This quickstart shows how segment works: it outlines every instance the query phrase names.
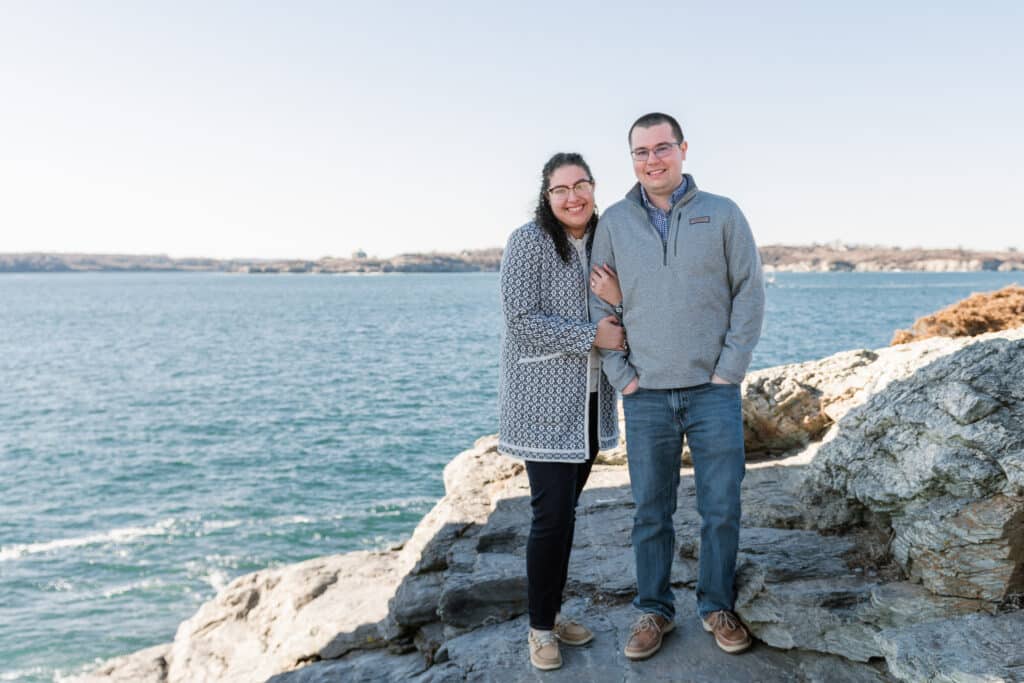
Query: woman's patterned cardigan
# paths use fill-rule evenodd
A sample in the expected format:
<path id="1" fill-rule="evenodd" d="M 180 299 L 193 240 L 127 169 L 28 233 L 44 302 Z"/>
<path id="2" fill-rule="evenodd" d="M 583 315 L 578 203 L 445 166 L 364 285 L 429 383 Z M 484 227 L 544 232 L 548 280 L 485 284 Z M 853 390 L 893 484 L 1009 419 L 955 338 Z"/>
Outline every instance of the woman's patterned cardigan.
<path id="1" fill-rule="evenodd" d="M 501 296 L 505 323 L 501 351 L 499 391 L 499 451 L 509 456 L 534 461 L 585 462 L 588 458 L 588 356 L 596 335 L 596 323 L 588 321 L 587 264 L 581 263 L 577 251 L 572 248 L 569 264 L 561 260 L 550 237 L 535 224 L 529 223 L 512 232 L 504 252 L 501 267 Z M 598 430 L 600 450 L 612 448 L 618 444 L 618 426 L 615 391 L 600 372 Z"/>

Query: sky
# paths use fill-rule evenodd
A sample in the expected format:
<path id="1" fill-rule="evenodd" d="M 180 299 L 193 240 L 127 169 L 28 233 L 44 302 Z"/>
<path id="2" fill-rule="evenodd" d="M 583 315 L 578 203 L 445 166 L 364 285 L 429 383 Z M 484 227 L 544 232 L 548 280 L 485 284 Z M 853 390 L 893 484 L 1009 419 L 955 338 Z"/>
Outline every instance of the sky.
<path id="1" fill-rule="evenodd" d="M 363 250 L 373 255 L 495 247 L 532 215 L 544 162 L 556 151 L 580 151 L 594 170 L 599 208 L 619 200 L 635 181 L 625 133 L 638 115 L 661 110 L 679 118 L 690 145 L 685 166 L 702 189 L 729 196 L 743 209 L 760 244 L 829 242 L 985 249 L 1024 248 L 1024 222 L 1019 209 L 1024 149 L 1024 2 L 648 2 L 644 3 L 548 2 L 487 3 L 471 2 L 24 2 L 0 1 L 0 253 L 30 251 L 159 254 L 224 258 L 321 258 Z"/>

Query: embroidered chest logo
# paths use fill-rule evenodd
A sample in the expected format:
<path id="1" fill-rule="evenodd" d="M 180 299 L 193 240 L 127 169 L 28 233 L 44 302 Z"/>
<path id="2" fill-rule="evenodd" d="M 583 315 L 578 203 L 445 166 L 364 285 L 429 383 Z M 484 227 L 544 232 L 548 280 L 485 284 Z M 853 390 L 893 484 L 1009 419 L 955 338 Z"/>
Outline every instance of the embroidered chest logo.
<path id="1" fill-rule="evenodd" d="M 689 218 L 689 224 L 710 223 L 710 216 L 701 216 L 699 217 Z"/>

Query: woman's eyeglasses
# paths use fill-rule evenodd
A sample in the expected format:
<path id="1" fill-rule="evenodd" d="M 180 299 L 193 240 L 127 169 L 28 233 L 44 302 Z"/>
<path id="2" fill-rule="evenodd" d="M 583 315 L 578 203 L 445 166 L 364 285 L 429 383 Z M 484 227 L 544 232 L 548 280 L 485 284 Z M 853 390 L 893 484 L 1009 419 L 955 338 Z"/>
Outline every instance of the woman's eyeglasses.
<path id="1" fill-rule="evenodd" d="M 551 199 L 564 200 L 569 197 L 570 192 L 574 192 L 578 196 L 584 195 L 588 196 L 593 193 L 594 185 L 594 181 L 585 179 L 579 181 L 570 187 L 563 185 L 552 187 L 546 191 Z"/>

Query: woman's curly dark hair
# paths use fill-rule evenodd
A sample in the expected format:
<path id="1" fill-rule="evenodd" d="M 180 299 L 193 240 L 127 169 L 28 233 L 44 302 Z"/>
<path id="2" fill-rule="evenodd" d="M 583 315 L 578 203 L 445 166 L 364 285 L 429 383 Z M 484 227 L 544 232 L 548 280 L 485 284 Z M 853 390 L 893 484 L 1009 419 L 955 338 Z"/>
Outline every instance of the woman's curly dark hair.
<path id="1" fill-rule="evenodd" d="M 552 156 L 545 164 L 542 170 L 542 180 L 534 217 L 534 222 L 550 236 L 553 241 L 557 251 L 563 262 L 568 263 L 571 257 L 571 247 L 565 232 L 565 228 L 555 216 L 552 210 L 548 193 L 550 178 L 555 171 L 564 166 L 578 166 L 586 172 L 589 179 L 593 182 L 593 175 L 588 165 L 580 154 L 560 152 Z M 587 249 L 590 249 L 598 219 L 597 209 L 595 204 L 593 215 L 587 225 Z"/>

